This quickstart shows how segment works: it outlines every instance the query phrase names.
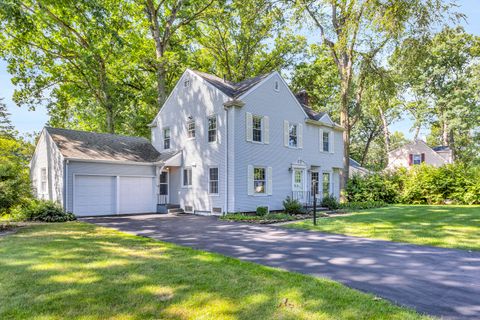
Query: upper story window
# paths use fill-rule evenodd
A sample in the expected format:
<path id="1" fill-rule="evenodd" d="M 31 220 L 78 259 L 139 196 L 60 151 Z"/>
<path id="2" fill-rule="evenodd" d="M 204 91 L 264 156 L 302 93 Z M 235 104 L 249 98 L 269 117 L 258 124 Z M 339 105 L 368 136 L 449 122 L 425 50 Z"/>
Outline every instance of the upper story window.
<path id="1" fill-rule="evenodd" d="M 290 124 L 289 127 L 289 145 L 290 147 L 294 147 L 296 148 L 298 144 L 298 135 L 297 137 L 298 130 L 298 126 L 295 124 Z"/>
<path id="2" fill-rule="evenodd" d="M 195 121 L 192 119 L 187 122 L 187 134 L 188 138 L 195 138 L 195 133 L 196 135 L 195 129 L 196 131 Z"/>
<path id="3" fill-rule="evenodd" d="M 219 192 L 219 171 L 217 167 L 211 167 L 213 168 L 209 168 L 209 193 L 212 194 L 218 194 Z"/>
<path id="4" fill-rule="evenodd" d="M 421 154 L 414 154 L 413 157 L 413 164 L 416 165 L 420 165 L 422 163 L 422 159 Z"/>
<path id="5" fill-rule="evenodd" d="M 279 82 L 277 79 L 274 84 L 274 89 L 275 91 L 279 91 Z"/>
<path id="6" fill-rule="evenodd" d="M 48 193 L 47 192 L 47 169 L 45 168 L 41 168 L 40 179 L 41 183 L 40 188 L 42 194 Z"/>
<path id="7" fill-rule="evenodd" d="M 208 142 L 216 142 L 217 140 L 217 118 L 216 116 L 212 116 L 208 118 Z"/>
<path id="8" fill-rule="evenodd" d="M 184 86 L 185 88 L 189 87 L 191 83 L 190 80 L 191 79 L 185 79 L 184 82 Z"/>
<path id="9" fill-rule="evenodd" d="M 164 145 L 163 143 L 164 149 L 170 149 L 170 128 L 164 128 L 163 131 L 163 135 L 164 141 L 163 139 Z"/>
<path id="10" fill-rule="evenodd" d="M 184 168 L 183 173 L 183 185 L 184 187 L 188 187 L 192 185 L 192 168 L 190 167 L 186 167 L 188 168 Z"/>
<path id="11" fill-rule="evenodd" d="M 329 132 L 323 132 L 322 137 L 323 151 L 325 152 L 329 152 L 330 150 L 329 151 L 330 140 L 330 136 Z"/>
<path id="12" fill-rule="evenodd" d="M 253 129 L 252 136 L 252 140 L 256 142 L 262 142 L 262 117 L 258 116 L 253 116 L 252 121 L 252 131 Z"/>

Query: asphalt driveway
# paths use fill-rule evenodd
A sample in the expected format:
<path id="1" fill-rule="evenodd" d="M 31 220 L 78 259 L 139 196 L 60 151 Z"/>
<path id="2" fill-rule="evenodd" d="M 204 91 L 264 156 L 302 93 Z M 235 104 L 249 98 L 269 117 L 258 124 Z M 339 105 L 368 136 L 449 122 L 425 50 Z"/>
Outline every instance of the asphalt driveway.
<path id="1" fill-rule="evenodd" d="M 215 217 L 154 215 L 84 218 L 85 221 L 135 234 L 199 249 L 218 253 L 261 264 L 320 277 L 327 277 L 359 290 L 372 293 L 398 304 L 413 308 L 422 313 L 440 316 L 444 319 L 480 319 L 480 252 L 473 252 L 458 250 L 427 247 L 361 238 L 282 228 L 274 226 L 256 225 L 219 221 Z"/>

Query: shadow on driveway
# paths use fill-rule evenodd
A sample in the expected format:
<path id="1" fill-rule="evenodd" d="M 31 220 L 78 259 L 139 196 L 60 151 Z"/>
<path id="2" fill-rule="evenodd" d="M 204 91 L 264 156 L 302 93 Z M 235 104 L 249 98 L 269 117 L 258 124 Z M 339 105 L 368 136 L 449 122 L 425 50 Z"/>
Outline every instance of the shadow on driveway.
<path id="1" fill-rule="evenodd" d="M 271 226 L 219 221 L 216 217 L 186 215 L 182 216 L 160 215 L 138 215 L 134 216 L 86 218 L 80 220 L 135 234 L 194 248 L 218 253 L 252 262 L 319 277 L 326 277 L 340 282 L 350 287 L 377 295 L 398 304 L 413 308 L 419 312 L 439 316 L 445 319 L 480 319 L 480 252 L 473 252 L 397 243 L 385 241 L 299 230 Z"/>

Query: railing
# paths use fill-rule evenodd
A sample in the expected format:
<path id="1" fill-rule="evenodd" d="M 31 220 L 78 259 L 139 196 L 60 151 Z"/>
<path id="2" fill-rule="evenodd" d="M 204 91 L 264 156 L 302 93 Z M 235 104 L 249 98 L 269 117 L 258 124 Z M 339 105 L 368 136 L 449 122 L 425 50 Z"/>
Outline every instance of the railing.
<path id="1" fill-rule="evenodd" d="M 304 207 L 312 207 L 313 205 L 314 200 L 314 196 L 313 192 L 309 191 L 292 191 L 292 199 L 295 200 L 299 201 Z M 316 196 L 317 206 L 318 206 L 321 201 L 321 197 L 317 194 Z"/>
<path id="2" fill-rule="evenodd" d="M 160 205 L 164 205 L 168 204 L 168 195 L 158 195 L 158 204 Z"/>

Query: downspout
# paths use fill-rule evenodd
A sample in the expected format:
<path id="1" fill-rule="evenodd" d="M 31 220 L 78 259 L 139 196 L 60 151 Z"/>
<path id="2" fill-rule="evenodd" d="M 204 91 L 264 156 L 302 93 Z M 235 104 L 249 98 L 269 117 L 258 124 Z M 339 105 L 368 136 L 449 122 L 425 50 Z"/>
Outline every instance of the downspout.
<path id="1" fill-rule="evenodd" d="M 229 167 L 229 158 L 228 153 L 229 141 L 229 119 L 228 121 L 229 115 L 229 108 L 226 107 L 224 108 L 225 112 L 226 133 L 225 154 L 226 159 L 225 174 L 225 195 L 226 193 L 225 202 L 225 207 L 224 214 L 228 213 L 229 207 L 229 178 L 228 180 L 229 173 L 228 175 Z"/>
<path id="2" fill-rule="evenodd" d="M 63 189 L 65 197 L 64 208 L 65 211 L 68 211 L 68 190 L 69 192 L 68 183 L 68 168 L 69 160 L 65 160 L 64 162 L 65 162 L 64 166 L 65 168 L 64 173 L 65 171 L 65 184 Z M 72 210 L 73 212 L 73 207 Z"/>

